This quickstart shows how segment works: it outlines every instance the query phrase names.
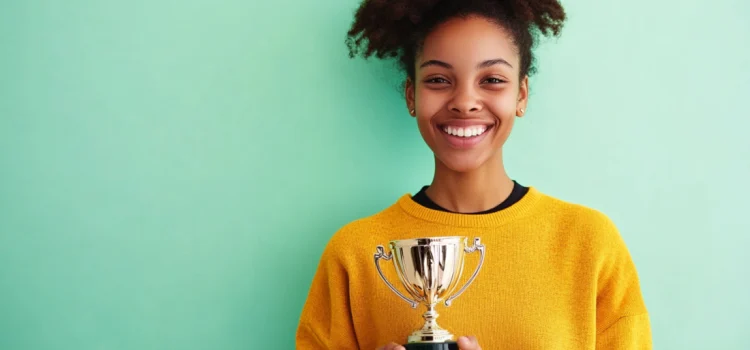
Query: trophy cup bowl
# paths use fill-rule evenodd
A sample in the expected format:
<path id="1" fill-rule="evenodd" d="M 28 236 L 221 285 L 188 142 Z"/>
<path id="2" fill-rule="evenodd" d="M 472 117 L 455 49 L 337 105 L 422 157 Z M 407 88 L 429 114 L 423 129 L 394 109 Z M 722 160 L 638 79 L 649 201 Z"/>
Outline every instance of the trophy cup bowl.
<path id="1" fill-rule="evenodd" d="M 443 350 L 458 349 L 453 334 L 439 326 L 436 321 L 438 314 L 435 309 L 438 303 L 443 303 L 449 307 L 453 300 L 463 293 L 476 277 L 482 266 L 485 255 L 485 247 L 480 243 L 480 238 L 475 238 L 472 246 L 467 246 L 467 236 L 451 236 L 449 237 L 431 237 L 389 241 L 390 252 L 386 254 L 383 246 L 377 246 L 377 251 L 374 256 L 374 261 L 380 277 L 392 291 L 415 308 L 421 303 L 428 308 L 423 315 L 425 322 L 422 328 L 413 332 L 407 339 L 406 349 Z M 480 251 L 480 259 L 476 269 L 467 281 L 457 292 L 453 293 L 462 277 L 465 255 L 476 251 Z M 404 295 L 387 280 L 382 271 L 379 262 L 380 258 L 388 261 L 393 259 L 396 273 L 404 288 L 411 298 Z"/>

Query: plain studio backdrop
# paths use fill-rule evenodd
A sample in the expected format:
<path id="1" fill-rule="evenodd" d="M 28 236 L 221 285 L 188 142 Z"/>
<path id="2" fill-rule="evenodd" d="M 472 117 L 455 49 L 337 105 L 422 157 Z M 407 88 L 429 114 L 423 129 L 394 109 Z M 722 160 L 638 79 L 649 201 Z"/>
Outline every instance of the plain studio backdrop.
<path id="1" fill-rule="evenodd" d="M 401 98 L 401 77 L 392 63 L 348 58 L 344 40 L 357 0 L 300 1 L 68 1 L 10 0 L 0 6 L 0 349 L 292 349 L 298 318 L 321 253 L 330 236 L 345 223 L 383 209 L 406 192 L 413 193 L 432 179 L 433 160 Z M 539 73 L 531 81 L 532 94 L 526 118 L 518 120 L 506 148 L 508 171 L 514 179 L 559 198 L 597 208 L 614 219 L 632 253 L 652 319 L 655 349 L 750 349 L 750 140 L 750 27 L 748 2 L 740 0 L 688 1 L 631 1 L 565 0 L 569 20 L 559 40 L 544 40 L 538 50 Z M 420 315 L 405 304 L 403 316 L 419 322 Z"/>

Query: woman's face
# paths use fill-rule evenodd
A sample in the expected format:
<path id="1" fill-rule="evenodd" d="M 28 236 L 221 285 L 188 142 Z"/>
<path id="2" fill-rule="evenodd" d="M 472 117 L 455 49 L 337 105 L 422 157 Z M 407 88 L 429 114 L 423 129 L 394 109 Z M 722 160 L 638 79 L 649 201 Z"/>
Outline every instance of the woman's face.
<path id="1" fill-rule="evenodd" d="M 474 16 L 465 18 L 455 18 L 435 28 L 426 38 L 421 52 L 416 59 L 415 81 L 408 80 L 406 86 L 406 97 L 409 110 L 414 109 L 420 133 L 439 161 L 454 171 L 465 172 L 477 169 L 493 157 L 500 156 L 500 150 L 510 133 L 515 117 L 523 115 L 522 109 L 526 108 L 528 78 L 519 81 L 520 57 L 509 33 L 498 25 L 483 18 Z"/>

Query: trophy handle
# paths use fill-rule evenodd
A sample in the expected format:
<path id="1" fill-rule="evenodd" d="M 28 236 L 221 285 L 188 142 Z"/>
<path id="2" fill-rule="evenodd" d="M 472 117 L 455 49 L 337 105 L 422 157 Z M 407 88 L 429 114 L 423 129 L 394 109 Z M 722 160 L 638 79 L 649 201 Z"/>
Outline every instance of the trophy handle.
<path id="1" fill-rule="evenodd" d="M 478 274 L 483 264 L 485 256 L 485 246 L 480 243 L 480 238 L 475 237 L 473 246 L 464 248 L 465 253 L 472 253 L 475 251 L 479 250 L 480 254 L 480 260 L 478 265 L 476 269 L 473 274 L 462 288 L 457 292 L 453 295 L 447 298 L 445 302 L 445 306 L 450 306 L 453 300 L 463 293 L 466 288 L 471 284 Z"/>
<path id="2" fill-rule="evenodd" d="M 374 261 L 378 272 L 381 278 L 387 285 L 391 290 L 404 300 L 411 304 L 412 308 L 416 308 L 419 303 L 415 301 L 408 298 L 398 291 L 386 278 L 383 274 L 381 268 L 379 264 L 379 259 L 390 260 L 392 259 L 392 253 L 385 254 L 383 245 L 379 245 L 377 248 L 377 252 L 374 256 Z"/>

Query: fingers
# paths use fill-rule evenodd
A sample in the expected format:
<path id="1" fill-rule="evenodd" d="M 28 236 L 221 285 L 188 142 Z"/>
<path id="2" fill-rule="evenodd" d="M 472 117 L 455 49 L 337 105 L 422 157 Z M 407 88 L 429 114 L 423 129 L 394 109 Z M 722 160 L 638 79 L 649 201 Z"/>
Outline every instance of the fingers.
<path id="1" fill-rule="evenodd" d="M 405 348 L 399 344 L 395 343 L 396 342 L 392 342 L 388 344 L 380 347 L 376 350 L 405 350 Z"/>
<path id="2" fill-rule="evenodd" d="M 463 336 L 458 338 L 458 344 L 460 350 L 481 350 L 481 348 L 476 337 L 472 336 Z M 388 344 L 377 348 L 377 350 L 405 350 L 405 348 L 399 344 L 392 342 Z"/>
<path id="3" fill-rule="evenodd" d="M 457 343 L 458 341 L 459 349 L 462 350 L 481 350 L 481 346 L 480 348 L 477 338 L 473 336 L 461 336 L 462 337 L 459 337 Z"/>

